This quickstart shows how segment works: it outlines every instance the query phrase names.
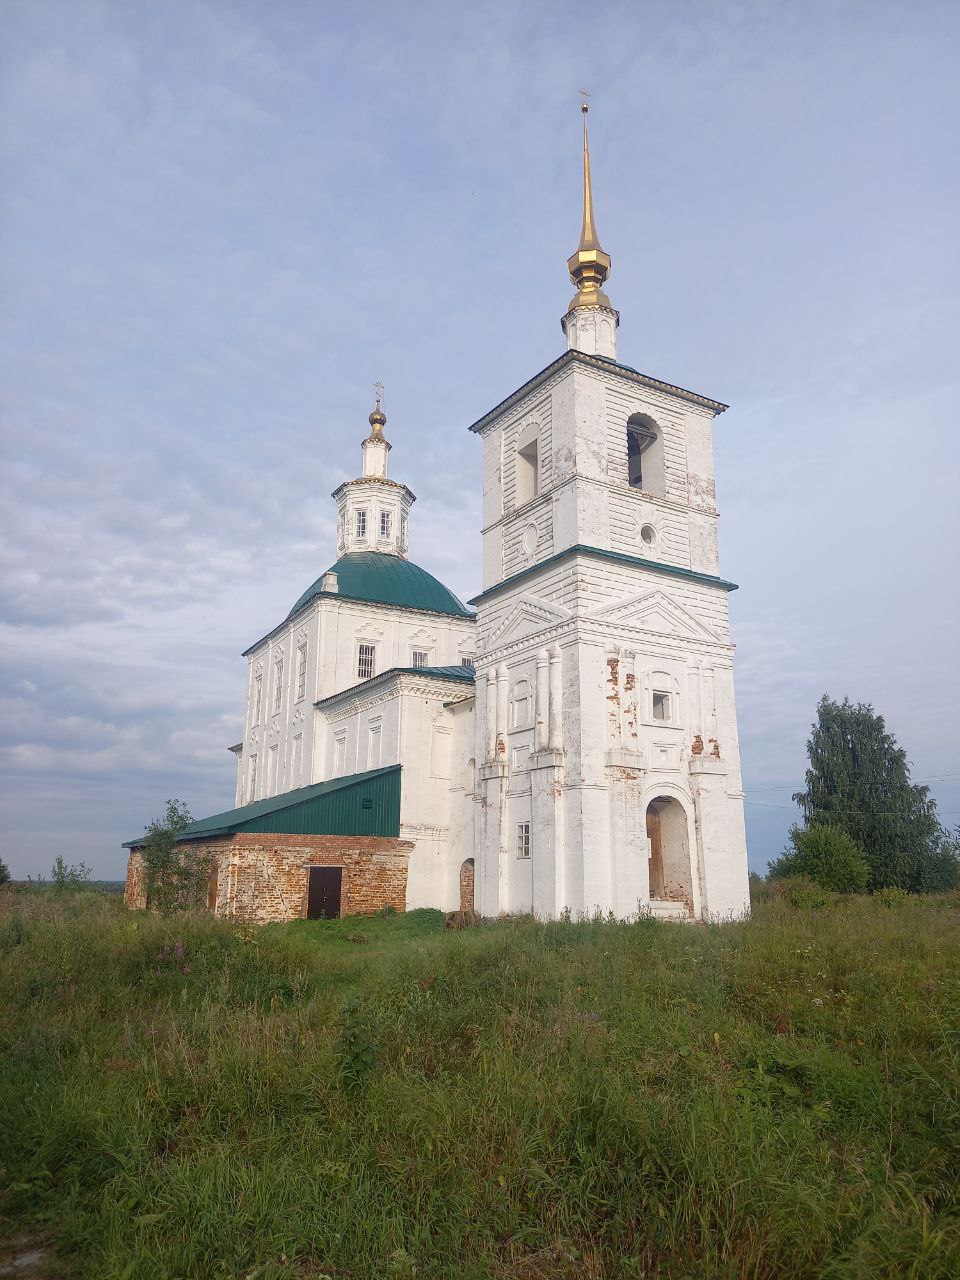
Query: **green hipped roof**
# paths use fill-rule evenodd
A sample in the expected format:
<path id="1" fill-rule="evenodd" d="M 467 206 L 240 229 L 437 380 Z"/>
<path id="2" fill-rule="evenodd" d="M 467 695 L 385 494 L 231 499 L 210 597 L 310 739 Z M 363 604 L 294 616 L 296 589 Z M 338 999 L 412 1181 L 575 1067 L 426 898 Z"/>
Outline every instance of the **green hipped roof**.
<path id="1" fill-rule="evenodd" d="M 396 765 L 332 779 L 261 800 L 193 822 L 180 837 L 185 841 L 201 839 L 243 831 L 276 833 L 394 836 L 399 834 L 401 765 Z M 145 836 L 124 843 L 122 847 L 135 848 L 145 844 Z"/>
<path id="2" fill-rule="evenodd" d="M 338 576 L 339 595 L 345 598 L 470 618 L 476 616 L 452 592 L 424 569 L 398 556 L 377 552 L 360 552 L 343 555 L 327 572 L 335 572 Z M 321 575 L 296 602 L 287 618 L 292 616 L 323 592 Z"/>

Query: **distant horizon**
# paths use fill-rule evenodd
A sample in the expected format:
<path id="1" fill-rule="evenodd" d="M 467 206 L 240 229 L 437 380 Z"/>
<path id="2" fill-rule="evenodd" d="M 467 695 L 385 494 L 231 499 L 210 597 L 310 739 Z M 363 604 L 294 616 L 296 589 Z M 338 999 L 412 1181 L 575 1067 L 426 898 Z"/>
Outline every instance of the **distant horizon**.
<path id="1" fill-rule="evenodd" d="M 597 47 L 577 48 L 580 9 L 571 4 L 366 6 L 334 14 L 299 0 L 129 6 L 117 0 L 10 0 L 0 82 L 4 103 L 0 264 L 11 304 L 0 319 L 6 541 L 0 561 L 2 697 L 0 852 L 14 879 L 47 874 L 56 855 L 122 881 L 128 840 L 179 797 L 197 818 L 231 807 L 244 692 L 243 648 L 278 624 L 305 588 L 336 560 L 334 487 L 357 473 L 376 381 L 383 381 L 392 474 L 414 490 L 410 556 L 466 601 L 480 590 L 480 446 L 465 428 L 564 351 L 559 321 L 572 292 L 565 265 L 580 230 L 580 84 L 590 87 L 593 182 L 599 235 L 614 264 L 605 289 L 621 315 L 617 357 L 632 368 L 731 405 L 715 423 L 721 576 L 740 585 L 730 598 L 751 870 L 783 849 L 820 695 L 872 704 L 912 761 L 913 781 L 930 785 L 945 827 L 960 824 L 960 765 L 949 726 L 960 702 L 957 502 L 960 297 L 960 173 L 943 159 L 960 119 L 960 6 L 943 2 L 770 6 L 759 1 L 601 6 Z"/>

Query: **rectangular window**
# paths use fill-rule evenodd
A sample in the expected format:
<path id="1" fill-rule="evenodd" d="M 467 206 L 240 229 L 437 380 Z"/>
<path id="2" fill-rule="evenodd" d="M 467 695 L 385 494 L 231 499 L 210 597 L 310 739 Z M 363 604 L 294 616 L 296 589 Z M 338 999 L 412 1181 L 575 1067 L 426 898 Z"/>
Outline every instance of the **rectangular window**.
<path id="1" fill-rule="evenodd" d="M 284 665 L 282 657 L 275 662 L 275 678 L 273 708 L 274 712 L 280 711 L 282 700 L 282 684 Z"/>
<path id="2" fill-rule="evenodd" d="M 381 539 L 389 539 L 391 535 L 392 521 L 391 513 L 387 511 L 381 511 L 380 516 L 380 535 Z"/>
<path id="3" fill-rule="evenodd" d="M 518 859 L 530 859 L 530 822 L 522 822 L 517 824 L 517 855 Z"/>
<path id="4" fill-rule="evenodd" d="M 358 509 L 355 514 L 356 518 L 356 537 L 363 540 L 366 536 L 367 520 L 367 513 L 365 509 Z"/>
<path id="5" fill-rule="evenodd" d="M 429 662 L 429 652 L 415 648 L 412 652 L 412 666 L 415 668 L 424 668 L 428 666 Z"/>
<path id="6" fill-rule="evenodd" d="M 302 700 L 305 695 L 306 680 L 307 648 L 305 643 L 298 646 L 297 667 L 297 701 Z"/>
<path id="7" fill-rule="evenodd" d="M 271 746 L 268 761 L 268 790 L 270 795 L 276 795 L 279 789 L 278 785 L 279 765 L 279 744 Z"/>
<path id="8" fill-rule="evenodd" d="M 343 775 L 345 770 L 346 733 L 344 732 L 335 738 L 334 747 L 333 775 L 336 777 Z"/>
<path id="9" fill-rule="evenodd" d="M 250 757 L 249 783 L 248 796 L 248 803 L 253 801 L 255 797 L 257 781 L 257 755 L 255 754 Z"/>
<path id="10" fill-rule="evenodd" d="M 262 675 L 258 674 L 255 678 L 254 683 L 254 708 L 252 724 L 257 725 L 260 721 L 262 705 Z"/>
<path id="11" fill-rule="evenodd" d="M 401 549 L 405 549 L 407 544 L 407 535 L 408 525 L 406 516 L 402 514 L 400 522 L 400 535 Z"/>
<path id="12" fill-rule="evenodd" d="M 292 770 L 293 778 L 293 787 L 297 788 L 303 785 L 302 777 L 303 773 L 303 734 L 295 735 L 293 742 L 293 766 Z"/>
<path id="13" fill-rule="evenodd" d="M 381 759 L 381 726 L 379 724 L 370 726 L 369 731 L 367 762 L 367 769 L 375 769 L 380 767 Z"/>
<path id="14" fill-rule="evenodd" d="M 375 674 L 375 666 L 376 650 L 374 645 L 370 644 L 360 643 L 358 647 L 357 676 L 359 680 L 366 680 L 372 678 Z"/>
<path id="15" fill-rule="evenodd" d="M 471 670 L 474 670 L 474 661 L 473 657 L 462 657 L 460 665 L 464 668 Z"/>
<path id="16" fill-rule="evenodd" d="M 652 695 L 652 707 L 653 719 L 662 722 L 669 722 L 671 718 L 670 694 L 663 692 L 654 691 Z"/>

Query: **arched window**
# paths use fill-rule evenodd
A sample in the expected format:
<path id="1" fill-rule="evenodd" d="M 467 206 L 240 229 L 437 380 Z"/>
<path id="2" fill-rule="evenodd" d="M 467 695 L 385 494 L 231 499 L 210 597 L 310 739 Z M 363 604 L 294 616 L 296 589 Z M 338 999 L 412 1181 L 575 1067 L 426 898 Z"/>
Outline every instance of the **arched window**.
<path id="1" fill-rule="evenodd" d="M 628 475 L 630 486 L 661 497 L 665 496 L 665 480 L 662 435 L 655 422 L 648 415 L 637 413 L 630 416 L 626 424 L 627 440 Z"/>
<path id="2" fill-rule="evenodd" d="M 519 507 L 537 496 L 539 488 L 538 423 L 530 423 L 520 433 L 517 440 L 515 470 L 516 475 L 515 488 L 515 505 Z"/>

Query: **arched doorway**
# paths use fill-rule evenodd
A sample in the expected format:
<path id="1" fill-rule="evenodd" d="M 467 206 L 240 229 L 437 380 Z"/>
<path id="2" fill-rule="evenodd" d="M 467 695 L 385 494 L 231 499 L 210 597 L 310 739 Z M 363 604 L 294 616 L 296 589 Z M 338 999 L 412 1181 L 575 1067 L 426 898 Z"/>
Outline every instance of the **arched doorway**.
<path id="1" fill-rule="evenodd" d="M 649 879 L 651 901 L 683 902 L 692 912 L 693 902 L 688 824 L 686 812 L 677 800 L 667 797 L 657 797 L 649 803 L 646 813 L 646 830 L 650 842 Z"/>
<path id="2" fill-rule="evenodd" d="M 461 865 L 459 878 L 460 900 L 460 911 L 474 911 L 474 905 L 475 881 L 474 858 L 468 858 Z"/>

